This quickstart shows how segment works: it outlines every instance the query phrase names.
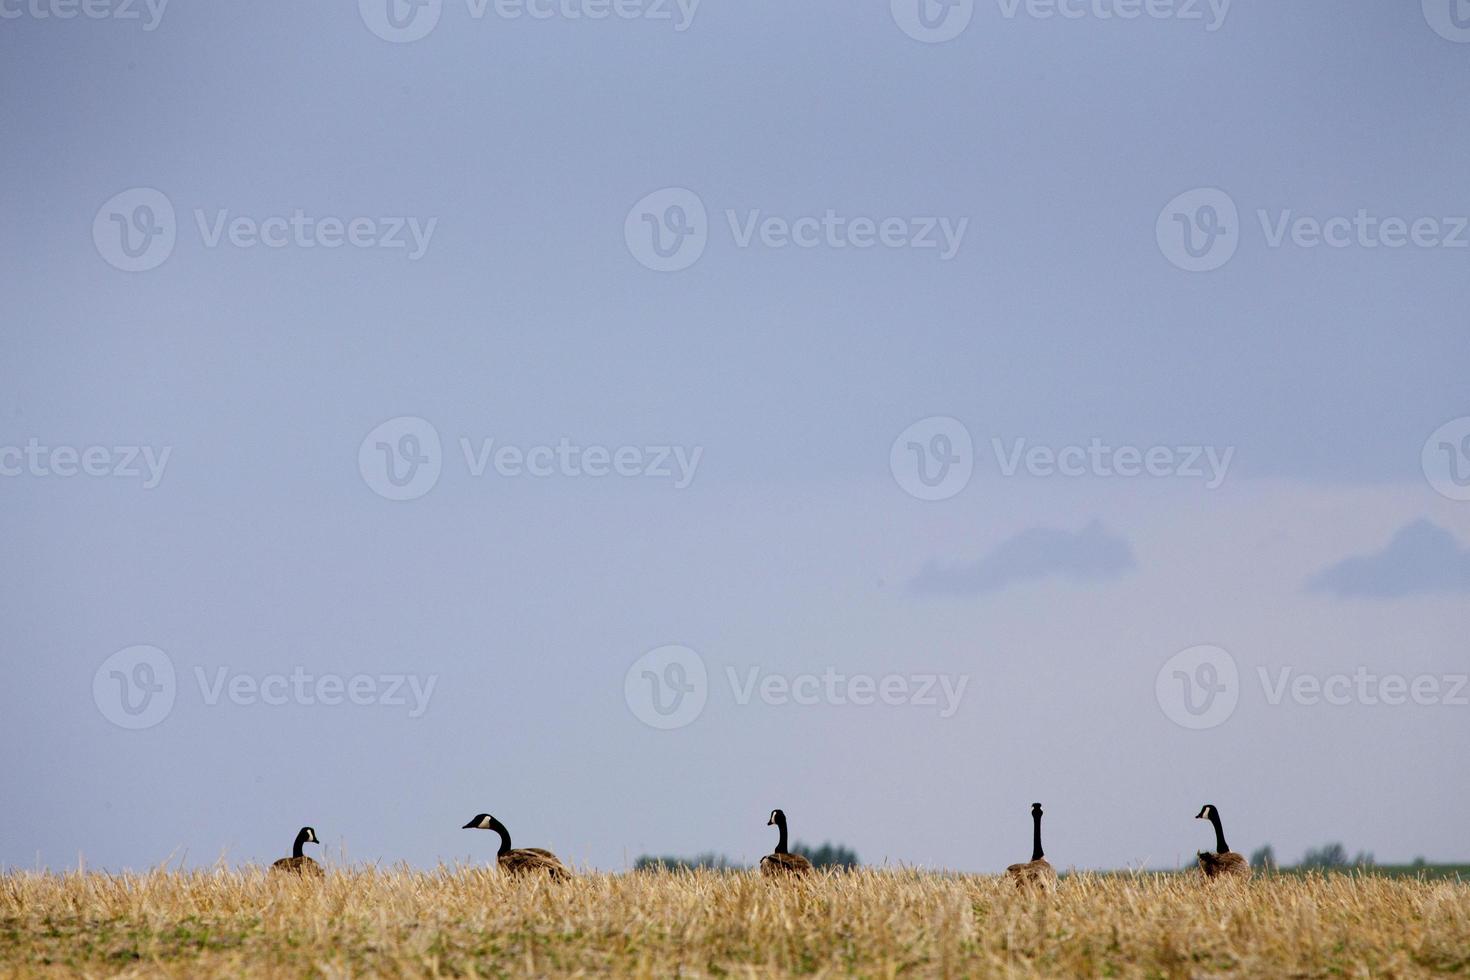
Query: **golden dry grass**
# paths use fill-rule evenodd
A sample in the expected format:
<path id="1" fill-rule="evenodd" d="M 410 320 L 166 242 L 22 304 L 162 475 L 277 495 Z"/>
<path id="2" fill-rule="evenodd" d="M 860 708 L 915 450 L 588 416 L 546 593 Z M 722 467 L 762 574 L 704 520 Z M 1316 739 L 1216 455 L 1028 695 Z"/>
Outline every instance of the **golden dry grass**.
<path id="1" fill-rule="evenodd" d="M 619 974 L 655 977 L 810 975 L 997 977 L 1102 976 L 1398 977 L 1470 972 L 1470 885 L 1352 876 L 1261 878 L 1245 884 L 1201 882 L 1196 875 L 1074 875 L 1065 877 L 1055 895 L 1025 894 L 997 877 L 866 871 L 781 883 L 735 872 L 588 874 L 568 884 L 508 880 L 487 869 L 333 871 L 324 882 L 221 869 L 129 875 L 11 873 L 0 879 L 0 974 L 95 976 L 563 976 Z"/>

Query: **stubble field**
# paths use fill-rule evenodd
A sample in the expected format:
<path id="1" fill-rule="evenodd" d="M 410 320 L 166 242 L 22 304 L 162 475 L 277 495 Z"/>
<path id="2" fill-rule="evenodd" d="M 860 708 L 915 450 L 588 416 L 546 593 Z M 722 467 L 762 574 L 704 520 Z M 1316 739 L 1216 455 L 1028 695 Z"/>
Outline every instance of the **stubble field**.
<path id="1" fill-rule="evenodd" d="M 1349 875 L 1261 877 L 1244 884 L 1202 882 L 1196 874 L 1068 875 L 1054 895 L 1023 893 L 999 878 L 906 871 L 857 871 L 784 884 L 737 872 L 669 872 L 584 875 L 569 883 L 505 879 L 492 869 L 384 870 L 333 871 L 323 882 L 257 870 L 161 871 L 135 875 L 6 873 L 0 879 L 0 972 L 7 976 L 578 976 L 614 974 L 655 977 L 898 976 L 1383 977 L 1470 973 L 1470 887 L 1456 882 Z"/>

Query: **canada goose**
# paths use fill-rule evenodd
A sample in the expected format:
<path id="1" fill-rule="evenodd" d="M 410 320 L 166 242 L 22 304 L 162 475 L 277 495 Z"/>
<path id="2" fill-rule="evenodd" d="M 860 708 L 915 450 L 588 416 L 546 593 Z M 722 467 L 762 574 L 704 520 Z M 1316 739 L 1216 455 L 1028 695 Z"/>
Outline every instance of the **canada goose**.
<path id="1" fill-rule="evenodd" d="M 321 866 L 313 859 L 303 854 L 303 845 L 307 843 L 320 844 L 313 827 L 302 827 L 296 836 L 291 857 L 278 859 L 271 865 L 272 869 L 310 875 L 323 876 L 324 872 Z"/>
<path id="2" fill-rule="evenodd" d="M 805 856 L 788 853 L 788 834 L 786 817 L 782 809 L 776 809 L 771 812 L 767 826 L 777 826 L 779 831 L 779 838 L 774 852 L 762 858 L 760 864 L 762 873 L 767 876 L 804 875 L 812 872 L 813 866 Z"/>
<path id="3" fill-rule="evenodd" d="M 1250 877 L 1252 872 L 1249 863 L 1241 854 L 1231 851 L 1228 846 L 1223 832 L 1221 820 L 1217 808 L 1212 804 L 1205 804 L 1195 819 L 1208 819 L 1213 825 L 1216 837 L 1216 852 L 1198 852 L 1198 861 L 1202 871 L 1207 878 L 1226 877 Z"/>
<path id="4" fill-rule="evenodd" d="M 1027 863 L 1020 863 L 1009 866 L 1006 870 L 1005 877 L 1014 881 L 1018 887 L 1038 886 L 1044 891 L 1050 890 L 1056 886 L 1057 878 L 1055 870 L 1045 859 L 1041 840 L 1042 804 L 1033 802 L 1031 810 L 1033 821 L 1033 850 L 1031 860 Z"/>
<path id="5" fill-rule="evenodd" d="M 481 813 L 465 824 L 463 829 L 495 830 L 501 838 L 497 854 L 498 867 L 504 872 L 513 875 L 521 875 L 535 873 L 545 873 L 554 880 L 569 880 L 573 875 L 552 852 L 538 848 L 526 848 L 512 849 L 509 832 L 502 823 L 489 814 Z"/>

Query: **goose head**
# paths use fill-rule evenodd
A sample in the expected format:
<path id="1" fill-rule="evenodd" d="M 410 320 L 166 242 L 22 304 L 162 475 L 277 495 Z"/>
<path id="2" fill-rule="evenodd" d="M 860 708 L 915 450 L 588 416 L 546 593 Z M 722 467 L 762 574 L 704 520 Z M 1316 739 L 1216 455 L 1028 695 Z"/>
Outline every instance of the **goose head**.
<path id="1" fill-rule="evenodd" d="M 299 830 L 298 837 L 303 844 L 308 843 L 321 844 L 313 827 L 307 826 Z"/>
<path id="2" fill-rule="evenodd" d="M 767 826 L 777 825 L 776 826 L 784 825 L 786 821 L 784 813 L 781 809 L 774 809 L 770 815 Z"/>
<path id="3" fill-rule="evenodd" d="M 1042 805 L 1038 802 L 1032 804 L 1031 811 L 1033 817 L 1039 817 L 1043 815 Z"/>
<path id="4" fill-rule="evenodd" d="M 492 816 L 486 813 L 481 813 L 464 825 L 463 829 L 475 829 L 488 830 L 495 829 L 499 822 Z"/>
<path id="5" fill-rule="evenodd" d="M 1213 804 L 1205 804 L 1197 815 L 1195 819 L 1213 819 L 1218 817 L 1218 812 Z"/>

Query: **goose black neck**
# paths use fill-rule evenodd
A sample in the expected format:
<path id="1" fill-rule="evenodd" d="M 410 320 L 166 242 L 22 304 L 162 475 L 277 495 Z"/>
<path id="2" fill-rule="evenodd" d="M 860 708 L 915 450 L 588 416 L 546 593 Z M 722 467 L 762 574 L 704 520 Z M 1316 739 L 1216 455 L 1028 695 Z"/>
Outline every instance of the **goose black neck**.
<path id="1" fill-rule="evenodd" d="M 776 846 L 775 853 L 780 854 L 784 854 L 788 853 L 788 837 L 787 824 L 784 815 L 776 820 L 779 833 L 779 838 Z"/>
<path id="2" fill-rule="evenodd" d="M 500 844 L 497 852 L 497 856 L 503 856 L 509 853 L 511 849 L 511 839 L 508 830 L 498 820 L 494 820 L 491 826 L 499 835 L 500 839 Z"/>
<path id="3" fill-rule="evenodd" d="M 1033 811 L 1034 830 L 1033 835 L 1033 851 L 1031 861 L 1041 860 L 1044 856 L 1042 844 L 1041 829 L 1042 813 L 1039 811 Z"/>
<path id="4" fill-rule="evenodd" d="M 305 830 L 299 832 L 294 842 L 292 856 L 298 858 L 303 857 L 303 849 L 304 845 L 307 841 L 307 836 Z"/>
<path id="5" fill-rule="evenodd" d="M 1217 811 L 1212 809 L 1209 815 L 1209 819 L 1213 826 L 1215 831 L 1217 848 L 1217 853 L 1224 854 L 1228 852 L 1229 848 L 1223 833 L 1222 823 Z"/>

